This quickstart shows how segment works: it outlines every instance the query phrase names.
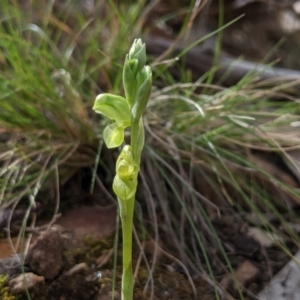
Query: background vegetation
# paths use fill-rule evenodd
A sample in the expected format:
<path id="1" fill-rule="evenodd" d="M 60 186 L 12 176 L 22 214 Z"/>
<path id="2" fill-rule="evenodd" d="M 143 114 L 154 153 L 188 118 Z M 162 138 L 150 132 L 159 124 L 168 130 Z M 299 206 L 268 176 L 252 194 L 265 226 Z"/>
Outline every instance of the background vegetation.
<path id="1" fill-rule="evenodd" d="M 273 44 L 260 43 L 264 57 L 255 57 L 256 61 L 267 63 L 259 68 L 244 69 L 240 78 L 235 75 L 243 64 L 231 55 L 226 34 L 242 23 L 239 9 L 228 10 L 228 3 L 200 5 L 197 0 L 189 4 L 175 0 L 171 9 L 158 1 L 64 1 L 5 1 L 1 5 L 0 24 L 0 202 L 2 211 L 23 206 L 34 209 L 38 203 L 42 206 L 55 203 L 61 189 L 61 202 L 67 201 L 67 191 L 77 173 L 81 175 L 82 192 L 109 195 L 114 172 L 114 156 L 107 153 L 102 141 L 103 120 L 91 111 L 95 97 L 102 92 L 122 94 L 121 71 L 124 58 L 134 38 L 140 37 L 147 42 L 154 76 L 154 86 L 145 117 L 146 141 L 136 209 L 136 223 L 141 239 L 154 241 L 156 246 L 151 259 L 151 269 L 155 268 L 159 246 L 180 260 L 192 275 L 202 277 L 216 289 L 216 298 L 220 297 L 220 276 L 233 271 L 238 264 L 229 255 L 245 251 L 234 247 L 233 237 L 245 238 L 250 227 L 257 227 L 273 236 L 273 248 L 292 257 L 299 239 L 295 224 L 299 224 L 299 164 L 297 160 L 299 144 L 299 83 L 295 71 L 273 69 L 274 59 L 284 51 L 279 39 L 275 39 Z M 107 195 L 107 201 L 99 198 L 97 203 L 106 203 L 113 200 Z M 247 253 L 251 256 L 253 244 L 249 243 Z M 238 297 L 243 298 L 244 294 L 240 289 Z M 289 67 L 288 63 L 281 62 L 282 67 Z M 252 57 L 249 48 L 245 56 Z M 242 53 L 235 47 L 237 57 Z M 205 70 L 205 62 L 210 65 Z"/>

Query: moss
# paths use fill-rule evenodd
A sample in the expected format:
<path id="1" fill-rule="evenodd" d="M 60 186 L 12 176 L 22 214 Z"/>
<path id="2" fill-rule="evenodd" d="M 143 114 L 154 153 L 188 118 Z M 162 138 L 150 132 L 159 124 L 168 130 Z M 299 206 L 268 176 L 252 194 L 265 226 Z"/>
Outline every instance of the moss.
<path id="1" fill-rule="evenodd" d="M 64 251 L 64 264 L 66 269 L 71 268 L 75 264 L 85 262 L 89 265 L 94 264 L 96 259 L 103 254 L 108 251 L 113 247 L 114 243 L 114 237 L 112 236 L 102 240 L 96 239 L 89 235 L 85 235 L 84 242 L 85 248 L 78 248 L 70 250 Z M 107 268 L 109 265 L 107 263 Z"/>
<path id="2" fill-rule="evenodd" d="M 19 296 L 11 293 L 9 288 L 8 285 L 8 280 L 7 276 L 1 275 L 0 276 L 0 299 L 5 300 L 19 300 Z"/>

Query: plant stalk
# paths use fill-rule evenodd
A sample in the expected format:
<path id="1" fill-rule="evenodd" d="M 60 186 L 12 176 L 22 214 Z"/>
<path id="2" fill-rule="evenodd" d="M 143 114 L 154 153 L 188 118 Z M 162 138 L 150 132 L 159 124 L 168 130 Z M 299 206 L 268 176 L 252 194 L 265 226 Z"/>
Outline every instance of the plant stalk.
<path id="1" fill-rule="evenodd" d="M 134 206 L 135 200 L 135 196 L 134 196 L 128 200 L 124 201 L 118 198 L 120 209 L 120 213 L 122 225 L 123 253 L 123 263 L 122 286 L 122 300 L 133 300 L 133 288 L 134 284 L 133 280 L 132 263 L 132 242 L 133 220 Z"/>
<path id="2" fill-rule="evenodd" d="M 141 156 L 141 152 L 139 150 L 139 146 L 142 142 L 142 147 L 144 142 L 145 141 L 140 141 L 139 137 L 140 131 L 139 120 L 138 122 L 133 120 L 131 123 L 131 142 L 130 142 L 132 150 L 133 156 L 137 164 L 140 165 Z"/>

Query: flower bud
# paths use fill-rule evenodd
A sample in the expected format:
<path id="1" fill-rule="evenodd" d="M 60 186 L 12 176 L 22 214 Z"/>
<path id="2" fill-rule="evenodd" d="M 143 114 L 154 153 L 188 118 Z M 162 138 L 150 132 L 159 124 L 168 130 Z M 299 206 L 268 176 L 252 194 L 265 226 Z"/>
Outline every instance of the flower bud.
<path id="1" fill-rule="evenodd" d="M 136 59 L 138 60 L 138 66 L 137 71 L 140 71 L 146 63 L 146 58 L 147 60 L 146 53 L 146 49 L 145 44 L 143 44 L 141 39 L 135 39 L 131 48 L 129 52 L 129 60 Z"/>
<path id="2" fill-rule="evenodd" d="M 135 105 L 136 107 L 137 101 L 137 97 L 138 91 L 142 86 L 149 78 L 151 73 L 151 69 L 149 66 L 145 66 L 146 62 L 146 51 L 145 44 L 142 43 L 141 39 L 136 39 L 133 43 L 128 55 L 126 56 L 124 65 L 123 74 L 123 82 L 125 93 L 126 98 L 131 111 Z M 144 92 L 145 95 L 148 94 Z M 145 106 L 141 105 L 145 108 Z"/>

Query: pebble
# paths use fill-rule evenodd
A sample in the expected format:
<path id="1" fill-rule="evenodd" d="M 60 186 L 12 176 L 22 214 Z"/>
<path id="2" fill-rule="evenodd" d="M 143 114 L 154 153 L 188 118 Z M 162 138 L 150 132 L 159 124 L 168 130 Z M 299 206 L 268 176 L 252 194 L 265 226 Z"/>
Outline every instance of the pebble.
<path id="1" fill-rule="evenodd" d="M 42 282 L 44 283 L 44 278 L 43 276 L 39 276 L 35 274 L 30 272 L 31 273 L 27 273 L 21 274 L 18 276 L 9 281 L 9 285 L 12 292 L 18 293 L 23 292 L 27 289 L 29 289 L 39 283 Z"/>
<path id="2" fill-rule="evenodd" d="M 49 230 L 42 233 L 34 242 L 30 247 L 26 259 L 26 264 L 30 266 L 30 267 L 33 272 L 42 276 L 46 279 L 52 279 L 56 277 L 59 273 L 62 267 L 63 263 L 62 255 L 63 253 L 63 238 L 60 231 Z"/>

